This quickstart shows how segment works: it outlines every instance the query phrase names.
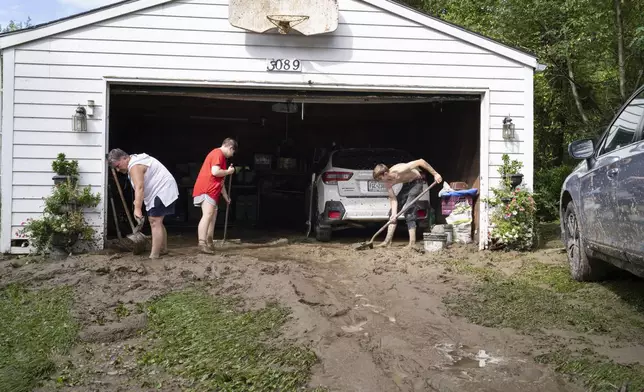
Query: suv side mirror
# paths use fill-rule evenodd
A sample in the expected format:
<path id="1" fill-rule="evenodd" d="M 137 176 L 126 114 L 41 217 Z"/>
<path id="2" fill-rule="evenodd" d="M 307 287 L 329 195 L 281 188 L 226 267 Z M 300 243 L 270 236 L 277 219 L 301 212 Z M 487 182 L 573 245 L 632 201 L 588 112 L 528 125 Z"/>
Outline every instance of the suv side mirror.
<path id="1" fill-rule="evenodd" d="M 575 159 L 587 159 L 592 157 L 594 153 L 595 149 L 594 143 L 592 139 L 581 139 L 583 140 L 578 140 L 571 143 L 568 148 L 569 155 Z"/>

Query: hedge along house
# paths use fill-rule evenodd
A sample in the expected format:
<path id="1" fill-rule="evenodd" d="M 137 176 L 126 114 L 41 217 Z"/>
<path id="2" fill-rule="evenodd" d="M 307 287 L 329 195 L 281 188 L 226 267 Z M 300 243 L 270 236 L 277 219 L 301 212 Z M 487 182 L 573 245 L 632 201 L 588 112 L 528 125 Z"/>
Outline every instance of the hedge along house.
<path id="1" fill-rule="evenodd" d="M 303 8 L 287 10 L 294 28 L 286 35 L 274 29 L 264 31 L 268 18 L 279 24 L 284 18 L 269 18 L 264 1 L 216 0 L 129 0 L 54 22 L 0 36 L 2 60 L 2 168 L 1 252 L 24 252 L 17 234 L 23 222 L 42 213 L 43 197 L 50 193 L 52 184 L 51 162 L 60 151 L 79 162 L 82 185 L 91 185 L 103 198 L 96 211 L 85 215 L 102 237 L 108 233 L 108 173 L 104 156 L 110 148 L 120 147 L 129 152 L 146 152 L 162 160 L 184 186 L 178 167 L 200 160 L 227 135 L 239 138 L 241 155 L 267 149 L 284 140 L 293 140 L 295 150 L 305 151 L 334 142 L 354 146 L 396 146 L 428 160 L 449 181 L 466 181 L 471 185 L 478 177 L 482 196 L 501 181 L 497 172 L 503 153 L 523 162 L 524 184 L 533 184 L 533 74 L 537 63 L 535 57 L 389 0 L 315 0 L 292 2 Z M 86 131 L 74 131 L 71 119 L 79 105 L 88 111 Z M 478 219 L 480 247 L 486 246 L 487 212 L 483 205 Z M 516 127 L 514 137 L 503 137 L 503 120 L 509 116 Z M 296 104 L 296 113 L 275 112 L 275 103 Z"/>

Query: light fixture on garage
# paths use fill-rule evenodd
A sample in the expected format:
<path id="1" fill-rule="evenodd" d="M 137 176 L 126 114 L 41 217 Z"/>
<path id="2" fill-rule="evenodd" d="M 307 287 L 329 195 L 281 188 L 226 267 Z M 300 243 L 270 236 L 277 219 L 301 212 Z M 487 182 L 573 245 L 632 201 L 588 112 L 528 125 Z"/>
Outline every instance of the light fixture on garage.
<path id="1" fill-rule="evenodd" d="M 511 140 L 515 138 L 515 125 L 512 121 L 512 119 L 509 115 L 503 119 L 503 137 L 504 139 Z"/>
<path id="2" fill-rule="evenodd" d="M 94 116 L 95 104 L 94 100 L 88 100 L 87 103 L 88 108 L 87 115 L 88 117 L 92 117 Z"/>
<path id="3" fill-rule="evenodd" d="M 87 120 L 86 111 L 84 107 L 79 104 L 75 113 L 72 117 L 72 121 L 73 131 L 78 132 L 83 132 L 87 131 Z"/>

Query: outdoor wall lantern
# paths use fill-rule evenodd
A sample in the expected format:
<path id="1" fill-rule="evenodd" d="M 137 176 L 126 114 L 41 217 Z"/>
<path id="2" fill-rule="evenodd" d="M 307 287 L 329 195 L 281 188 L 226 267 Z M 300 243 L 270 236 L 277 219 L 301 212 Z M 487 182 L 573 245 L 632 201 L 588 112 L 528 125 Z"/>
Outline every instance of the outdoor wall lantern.
<path id="1" fill-rule="evenodd" d="M 512 118 L 509 116 L 503 119 L 503 138 L 506 139 L 511 140 L 515 138 L 515 125 L 516 124 L 512 123 Z"/>
<path id="2" fill-rule="evenodd" d="M 82 106 L 79 105 L 76 110 L 75 114 L 72 117 L 73 131 L 78 132 L 83 132 L 87 131 L 87 122 L 86 109 Z"/>

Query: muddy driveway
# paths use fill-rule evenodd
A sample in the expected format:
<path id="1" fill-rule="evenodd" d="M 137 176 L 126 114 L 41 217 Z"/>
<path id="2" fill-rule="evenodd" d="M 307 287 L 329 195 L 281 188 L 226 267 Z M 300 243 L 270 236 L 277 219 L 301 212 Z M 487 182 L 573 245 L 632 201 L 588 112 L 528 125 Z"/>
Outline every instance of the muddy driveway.
<path id="1" fill-rule="evenodd" d="M 477 252 L 473 246 L 456 246 L 435 255 L 399 247 L 358 252 L 346 244 L 326 245 L 290 238 L 288 243 L 230 244 L 213 256 L 198 254 L 195 248 L 178 238 L 173 238 L 170 255 L 156 261 L 125 253 L 106 252 L 95 255 L 74 256 L 62 262 L 25 263 L 28 259 L 2 261 L 0 265 L 0 286 L 18 282 L 32 290 L 67 285 L 73 288 L 73 316 L 80 324 L 77 342 L 70 352 L 58 355 L 56 370 L 40 388 L 48 391 L 54 387 L 77 391 L 176 390 L 187 389 L 180 377 L 167 368 L 142 365 L 141 354 L 154 344 L 154 337 L 146 334 L 147 314 L 140 310 L 153 299 L 191 287 L 201 287 L 211 296 L 242 297 L 244 309 L 259 309 L 275 301 L 291 311 L 290 320 L 280 329 L 281 339 L 311 349 L 319 359 L 311 370 L 308 387 L 332 391 L 583 391 L 583 381 L 556 372 L 552 362 L 538 360 L 538 356 L 562 349 L 583 349 L 603 345 L 602 354 L 614 361 L 642 363 L 644 350 L 635 339 L 596 335 L 572 328 L 545 325 L 534 333 L 522 327 L 508 328 L 503 323 L 471 322 L 472 315 L 467 315 L 468 301 L 490 302 L 473 291 L 473 287 L 491 277 L 488 272 L 509 277 L 529 264 L 558 267 L 566 257 L 557 251 L 543 250 L 530 254 Z M 193 390 L 205 390 L 193 382 Z M 499 315 L 508 310 L 500 304 Z"/>

